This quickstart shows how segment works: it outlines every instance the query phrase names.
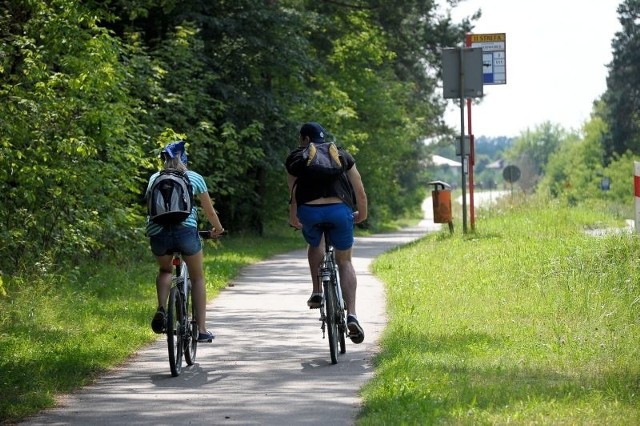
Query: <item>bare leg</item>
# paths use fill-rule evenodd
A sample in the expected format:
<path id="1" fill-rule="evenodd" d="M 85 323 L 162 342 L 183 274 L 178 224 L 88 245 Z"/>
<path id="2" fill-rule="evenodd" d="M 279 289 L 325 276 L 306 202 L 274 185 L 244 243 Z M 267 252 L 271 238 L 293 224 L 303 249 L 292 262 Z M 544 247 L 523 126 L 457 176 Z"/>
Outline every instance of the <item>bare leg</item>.
<path id="1" fill-rule="evenodd" d="M 204 332 L 207 330 L 206 325 L 206 306 L 207 302 L 206 297 L 206 289 L 203 268 L 203 253 L 201 251 L 191 256 L 185 256 L 184 259 L 187 265 L 191 282 L 192 299 L 197 319 L 197 324 L 200 332 Z"/>
<path id="2" fill-rule="evenodd" d="M 352 249 L 344 250 L 336 250 L 335 249 L 336 259 L 339 270 L 342 293 L 347 306 L 347 311 L 348 315 L 356 315 L 356 300 L 357 278 L 352 262 Z"/>
<path id="3" fill-rule="evenodd" d="M 166 309 L 166 305 L 171 283 L 172 275 L 172 256 L 167 255 L 165 256 L 157 256 L 156 259 L 159 267 L 159 271 L 156 280 L 156 284 L 158 307 L 162 307 Z"/>
<path id="4" fill-rule="evenodd" d="M 321 240 L 321 244 L 317 247 L 308 246 L 308 259 L 309 265 L 313 286 L 313 293 L 322 293 L 321 285 L 320 281 L 318 277 L 318 271 L 324 255 L 324 242 Z"/>

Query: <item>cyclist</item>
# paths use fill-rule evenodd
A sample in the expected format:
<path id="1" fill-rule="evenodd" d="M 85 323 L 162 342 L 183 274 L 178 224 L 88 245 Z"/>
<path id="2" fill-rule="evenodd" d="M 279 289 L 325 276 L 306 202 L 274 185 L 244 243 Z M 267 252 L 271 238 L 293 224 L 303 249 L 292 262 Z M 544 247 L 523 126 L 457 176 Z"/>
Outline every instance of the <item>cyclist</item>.
<path id="1" fill-rule="evenodd" d="M 166 311 L 165 306 L 171 285 L 173 252 L 177 250 L 181 252 L 186 263 L 191 281 L 193 302 L 197 319 L 199 334 L 196 339 L 200 342 L 211 342 L 214 336 L 206 327 L 206 289 L 203 268 L 203 260 L 202 243 L 198 234 L 197 223 L 197 209 L 194 204 L 189 217 L 180 224 L 162 226 L 152 222 L 147 218 L 146 232 L 149 237 L 152 252 L 156 257 L 159 269 L 156 279 L 156 284 L 158 307 L 151 323 L 152 328 L 155 333 L 163 333 L 166 328 Z M 193 189 L 194 196 L 198 198 L 206 216 L 212 227 L 212 237 L 222 234 L 224 230 L 212 203 L 205 181 L 201 175 L 193 171 L 187 169 L 187 158 L 184 141 L 175 141 L 167 145 L 161 152 L 160 157 L 163 162 L 164 169 L 170 169 L 186 172 Z M 156 172 L 150 178 L 147 190 L 149 192 L 154 181 L 161 172 Z"/>
<path id="2" fill-rule="evenodd" d="M 317 273 L 324 254 L 323 232 L 314 226 L 319 223 L 332 223 L 333 227 L 328 233 L 334 248 L 340 276 L 342 290 L 347 308 L 347 325 L 351 340 L 355 343 L 361 343 L 364 339 L 364 332 L 357 318 L 356 311 L 356 297 L 357 279 L 352 262 L 352 248 L 354 240 L 353 229 L 354 223 L 363 222 L 367 217 L 367 199 L 361 176 L 356 167 L 354 158 L 340 147 L 339 152 L 343 162 L 343 171 L 338 178 L 328 181 L 314 178 L 303 173 L 292 172 L 288 167 L 288 184 L 291 197 L 290 205 L 289 224 L 297 229 L 301 229 L 305 240 L 308 244 L 307 254 L 311 275 L 313 290 L 306 304 L 312 309 L 318 309 L 322 302 L 322 289 Z M 312 142 L 318 144 L 325 143 L 326 130 L 318 122 L 308 122 L 301 127 L 299 137 L 300 146 L 292 151 L 287 158 L 286 164 L 290 164 L 293 159 Z M 355 194 L 355 206 L 353 200 Z"/>

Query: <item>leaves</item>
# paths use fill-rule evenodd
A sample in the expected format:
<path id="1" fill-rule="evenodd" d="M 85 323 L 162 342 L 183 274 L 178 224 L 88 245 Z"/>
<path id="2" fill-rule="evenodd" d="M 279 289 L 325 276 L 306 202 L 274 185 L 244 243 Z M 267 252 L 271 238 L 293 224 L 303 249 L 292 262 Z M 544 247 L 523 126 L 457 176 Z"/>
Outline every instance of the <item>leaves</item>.
<path id="1" fill-rule="evenodd" d="M 440 120 L 444 103 L 434 95 L 437 85 L 432 72 L 439 67 L 435 49 L 463 34 L 461 28 L 434 13 L 435 4 L 424 0 L 381 2 L 331 2 L 238 0 L 233 2 L 96 0 L 85 2 L 55 0 L 48 2 L 7 1 L 0 6 L 0 99 L 0 178 L 7 189 L 0 195 L 0 238 L 7 243 L 0 250 L 0 270 L 12 273 L 44 257 L 56 262 L 116 252 L 141 245 L 144 210 L 141 200 L 148 176 L 157 169 L 158 148 L 176 135 L 188 141 L 189 166 L 204 176 L 226 229 L 263 233 L 264 227 L 284 222 L 288 196 L 282 163 L 289 150 L 297 145 L 299 124 L 310 119 L 322 122 L 355 157 L 368 190 L 372 210 L 370 224 L 404 214 L 420 204 L 423 185 L 420 180 L 423 149 L 420 141 L 441 131 Z"/>

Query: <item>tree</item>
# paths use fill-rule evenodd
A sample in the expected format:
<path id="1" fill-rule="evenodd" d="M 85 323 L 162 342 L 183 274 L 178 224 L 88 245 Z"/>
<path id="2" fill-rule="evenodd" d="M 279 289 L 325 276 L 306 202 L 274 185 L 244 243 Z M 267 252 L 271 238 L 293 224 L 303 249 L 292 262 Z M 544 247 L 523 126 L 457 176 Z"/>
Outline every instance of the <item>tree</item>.
<path id="1" fill-rule="evenodd" d="M 520 168 L 521 172 L 521 177 L 518 183 L 527 192 L 534 190 L 539 180 L 544 174 L 546 166 L 550 157 L 560 146 L 566 139 L 569 135 L 559 125 L 545 122 L 535 127 L 532 131 L 528 129 L 520 134 L 510 149 L 505 152 L 505 158 Z"/>
<path id="2" fill-rule="evenodd" d="M 603 138 L 606 160 L 610 161 L 616 154 L 621 155 L 628 150 L 636 154 L 640 153 L 640 27 L 638 23 L 640 19 L 640 0 L 624 0 L 618 7 L 619 20 L 622 26 L 622 30 L 617 32 L 612 42 L 613 56 L 612 62 L 608 65 L 607 89 L 602 98 L 606 106 L 604 117 L 610 132 Z"/>
<path id="3" fill-rule="evenodd" d="M 38 262 L 43 268 L 60 258 L 96 253 L 107 247 L 113 247 L 130 237 L 132 224 L 140 219 L 134 206 L 139 193 L 136 169 L 143 154 L 135 142 L 140 133 L 133 115 L 137 101 L 128 97 L 125 66 L 118 61 L 123 52 L 120 43 L 96 24 L 95 15 L 72 0 L 56 0 L 51 2 L 5 2 L 0 8 L 0 26 L 3 30 L 0 84 L 0 179 L 5 189 L 0 195 L 0 237 L 3 243 L 0 253 L 0 269 L 9 274 Z"/>

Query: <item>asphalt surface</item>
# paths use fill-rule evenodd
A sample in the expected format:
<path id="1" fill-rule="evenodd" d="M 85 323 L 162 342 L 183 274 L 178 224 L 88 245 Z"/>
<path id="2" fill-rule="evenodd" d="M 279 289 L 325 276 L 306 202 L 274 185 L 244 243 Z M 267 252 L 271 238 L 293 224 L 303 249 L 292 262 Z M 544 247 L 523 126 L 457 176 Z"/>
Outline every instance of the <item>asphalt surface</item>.
<path id="1" fill-rule="evenodd" d="M 353 258 L 358 278 L 357 302 L 358 316 L 365 331 L 365 341 L 357 346 L 347 339 L 347 350 L 333 366 L 330 361 L 328 340 L 322 338 L 318 310 L 311 310 L 305 305 L 312 288 L 304 249 L 277 256 L 248 267 L 208 305 L 207 325 L 217 335 L 212 344 L 199 344 L 196 363 L 174 378 L 170 375 L 165 337 L 160 335 L 157 341 L 134 356 L 129 362 L 99 378 L 95 383 L 60 399 L 58 408 L 48 410 L 24 423 L 28 425 L 179 425 L 353 425 L 361 404 L 358 391 L 373 375 L 372 358 L 378 349 L 378 339 L 386 324 L 384 285 L 369 272 L 370 262 L 383 252 L 412 241 L 439 227 L 428 216 L 431 209 L 429 200 L 424 204 L 427 217 L 419 226 L 399 232 L 356 239 Z"/>

